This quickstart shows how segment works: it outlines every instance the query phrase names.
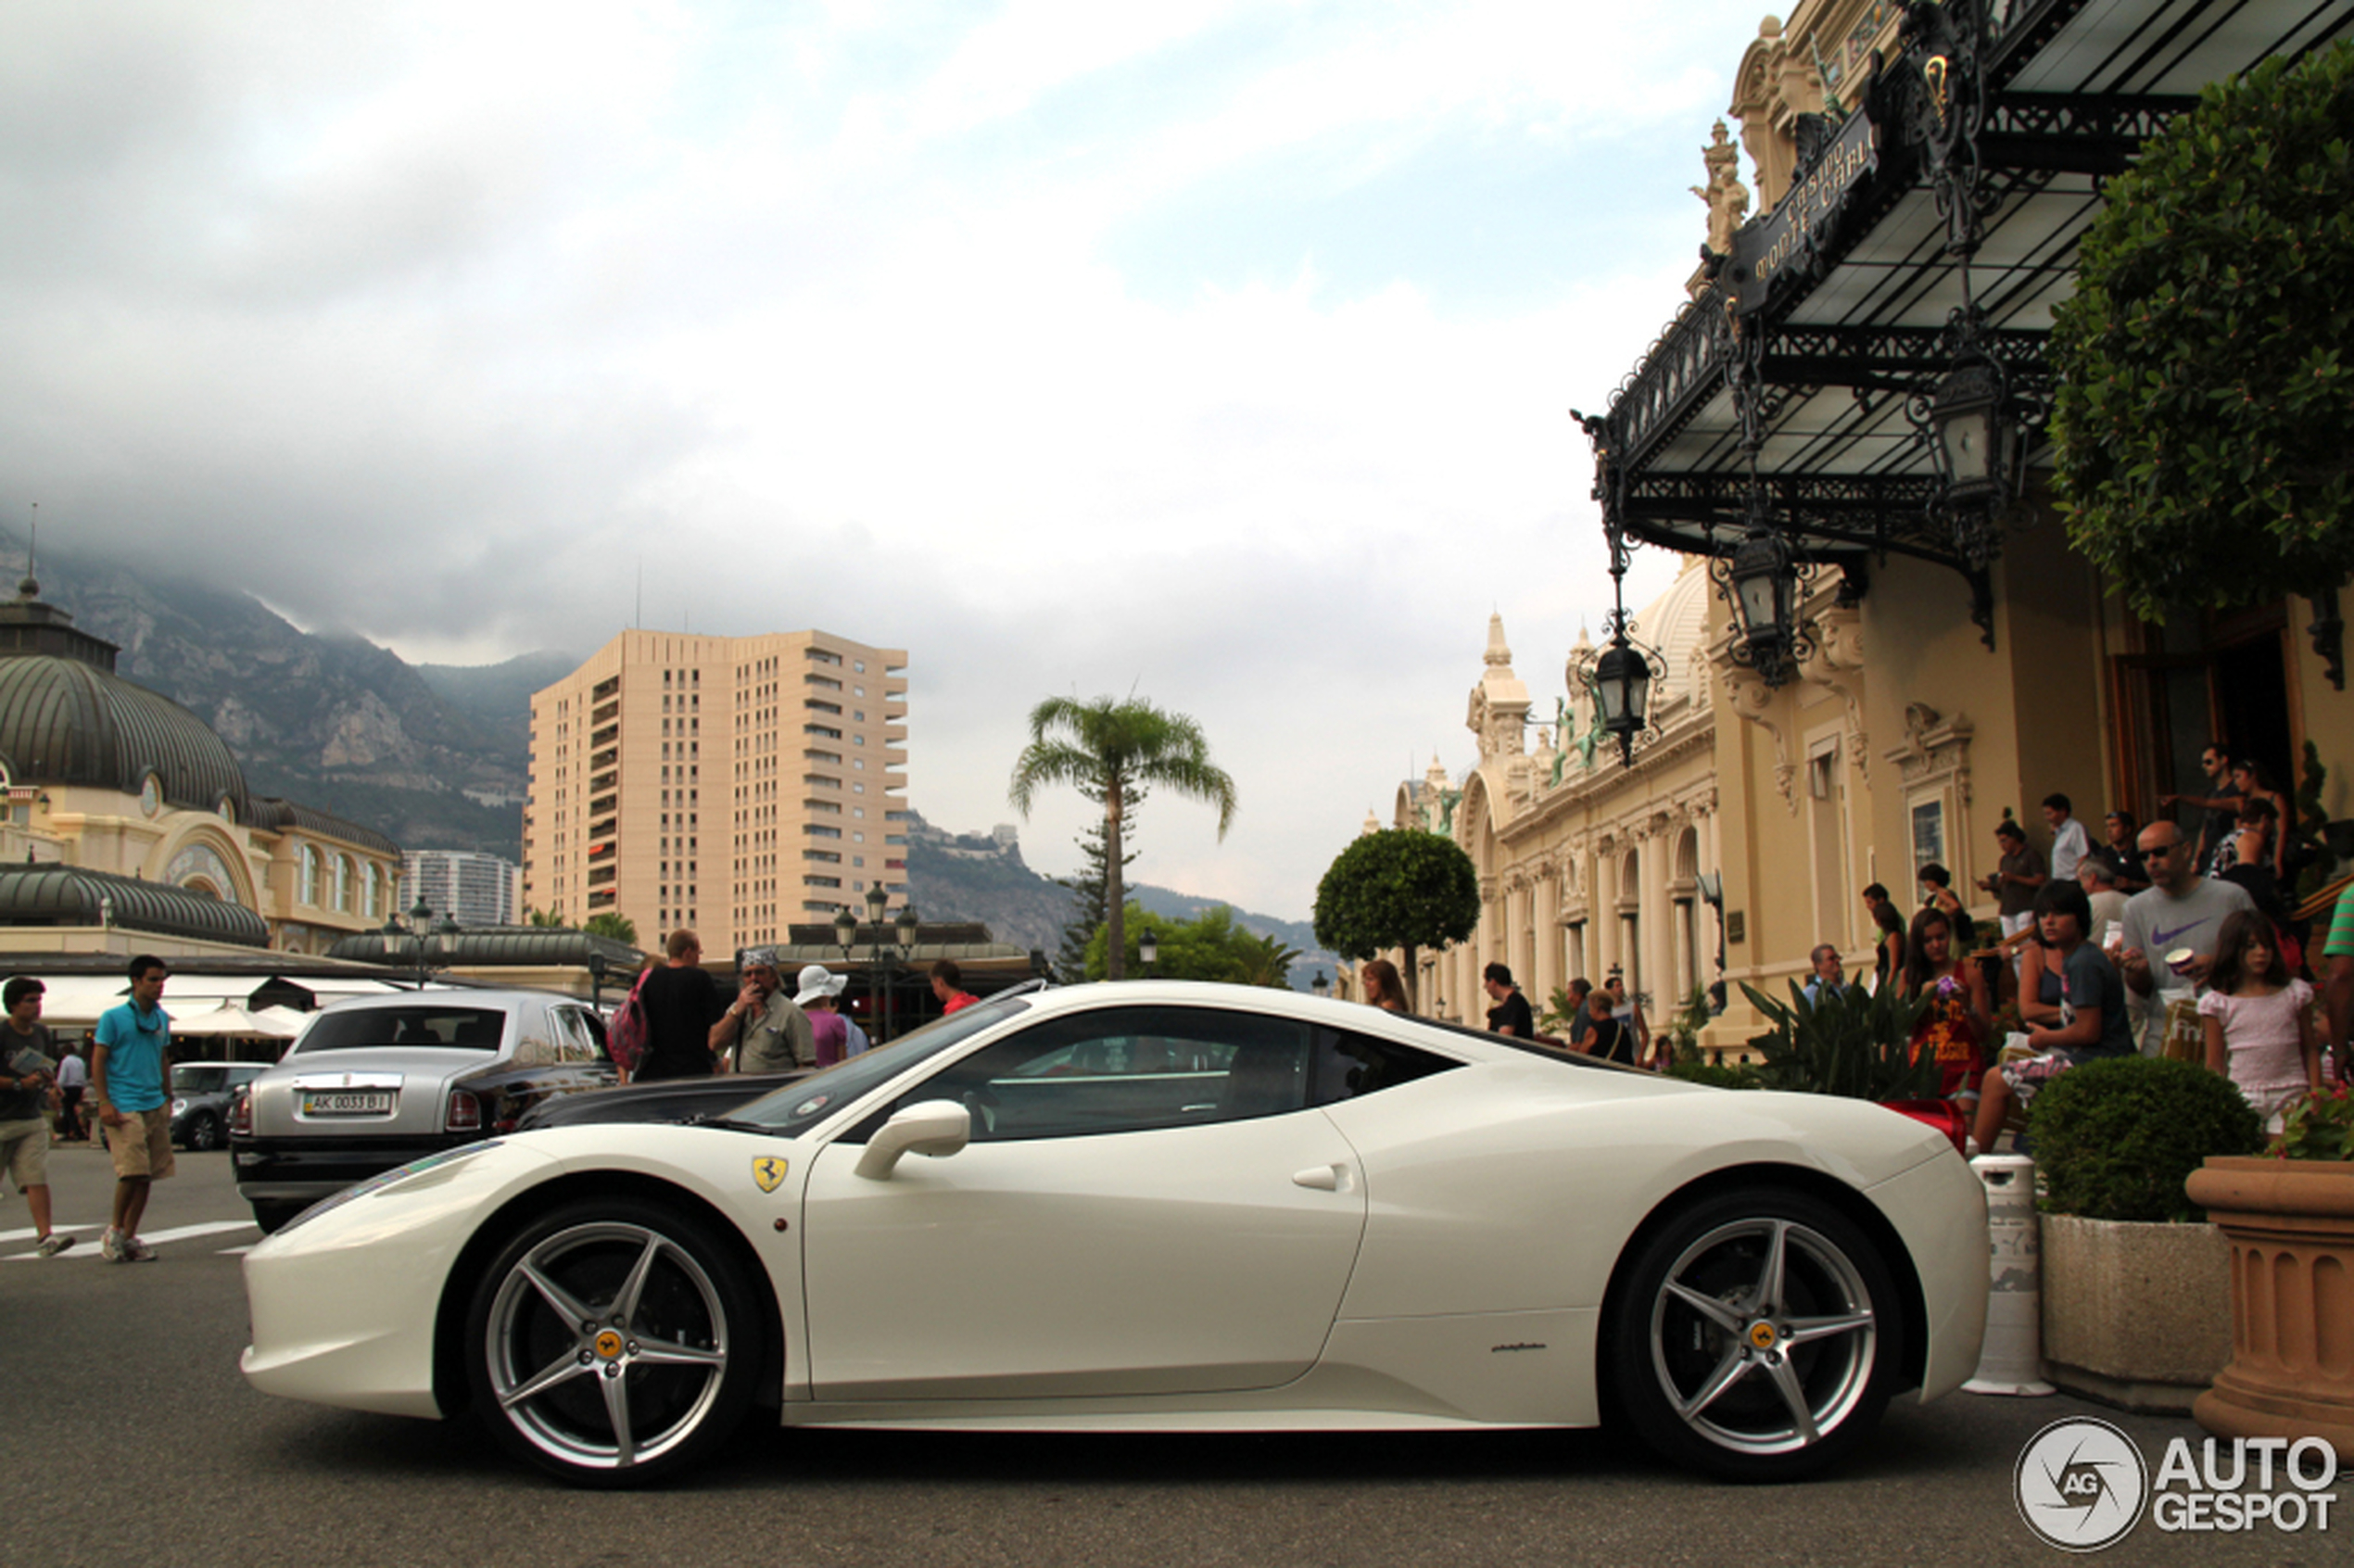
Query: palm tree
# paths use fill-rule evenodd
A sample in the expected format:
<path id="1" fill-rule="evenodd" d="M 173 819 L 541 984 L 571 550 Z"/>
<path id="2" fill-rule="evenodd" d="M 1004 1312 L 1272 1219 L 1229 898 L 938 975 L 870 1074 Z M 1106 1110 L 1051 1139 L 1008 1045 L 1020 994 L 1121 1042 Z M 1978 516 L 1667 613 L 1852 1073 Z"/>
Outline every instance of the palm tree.
<path id="1" fill-rule="evenodd" d="M 589 917 L 581 928 L 586 934 L 616 940 L 634 946 L 637 942 L 637 929 L 632 921 L 614 911 L 604 911 Z"/>
<path id="2" fill-rule="evenodd" d="M 1228 831 L 1236 807 L 1233 778 L 1209 760 L 1207 743 L 1197 724 L 1188 716 L 1162 712 L 1145 700 L 1104 697 L 1086 703 L 1072 698 L 1050 698 L 1040 703 L 1030 716 L 1031 740 L 1017 762 L 1009 787 L 1009 802 L 1026 819 L 1039 788 L 1068 783 L 1104 805 L 1107 979 L 1121 980 L 1125 955 L 1121 838 L 1125 813 L 1146 787 L 1165 789 L 1218 807 L 1220 839 Z"/>

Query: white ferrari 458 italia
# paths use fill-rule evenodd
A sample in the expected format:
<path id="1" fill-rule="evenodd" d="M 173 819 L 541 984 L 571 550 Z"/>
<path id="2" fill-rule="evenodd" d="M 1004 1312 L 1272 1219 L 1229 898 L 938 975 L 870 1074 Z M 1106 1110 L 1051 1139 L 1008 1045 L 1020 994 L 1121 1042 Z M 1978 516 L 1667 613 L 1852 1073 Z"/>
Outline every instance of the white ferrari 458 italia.
<path id="1" fill-rule="evenodd" d="M 640 1485 L 693 1465 L 760 1406 L 791 1425 L 1055 1431 L 1465 1429 L 1625 1423 L 1669 1458 L 1736 1480 L 1780 1480 L 1819 1470 L 1865 1442 L 1892 1394 L 1948 1392 L 1975 1369 L 1988 1294 L 1983 1190 L 1947 1137 L 1884 1107 L 1854 1100 L 1705 1088 L 1454 1028 L 1284 991 L 1150 981 L 1000 996 L 738 1108 L 696 1123 L 555 1127 L 448 1150 L 357 1185 L 312 1208 L 246 1256 L 253 1337 L 242 1367 L 259 1390 L 336 1406 L 433 1418 L 471 1410 L 512 1452 L 576 1484 Z"/>

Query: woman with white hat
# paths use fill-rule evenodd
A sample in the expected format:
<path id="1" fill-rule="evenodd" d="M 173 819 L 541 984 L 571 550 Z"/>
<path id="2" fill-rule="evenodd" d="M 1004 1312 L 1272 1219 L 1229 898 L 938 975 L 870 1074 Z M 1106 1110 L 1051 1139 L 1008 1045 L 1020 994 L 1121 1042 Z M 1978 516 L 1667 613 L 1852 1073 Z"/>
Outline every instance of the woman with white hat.
<path id="1" fill-rule="evenodd" d="M 812 963 L 799 970 L 796 1004 L 806 1011 L 815 1035 L 816 1066 L 823 1069 L 866 1049 L 867 1041 L 857 1026 L 839 1011 L 838 998 L 847 984 L 846 977 L 833 975 L 825 966 Z"/>

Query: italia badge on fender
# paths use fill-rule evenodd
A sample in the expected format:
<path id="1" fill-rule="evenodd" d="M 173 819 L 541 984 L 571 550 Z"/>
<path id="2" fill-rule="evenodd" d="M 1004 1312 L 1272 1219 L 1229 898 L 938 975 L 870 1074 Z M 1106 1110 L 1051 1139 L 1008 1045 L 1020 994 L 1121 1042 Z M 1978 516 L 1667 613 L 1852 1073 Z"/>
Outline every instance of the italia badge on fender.
<path id="1" fill-rule="evenodd" d="M 753 1159 L 752 1167 L 754 1180 L 763 1193 L 773 1193 L 784 1179 L 788 1169 L 788 1159 L 779 1157 L 763 1156 Z"/>

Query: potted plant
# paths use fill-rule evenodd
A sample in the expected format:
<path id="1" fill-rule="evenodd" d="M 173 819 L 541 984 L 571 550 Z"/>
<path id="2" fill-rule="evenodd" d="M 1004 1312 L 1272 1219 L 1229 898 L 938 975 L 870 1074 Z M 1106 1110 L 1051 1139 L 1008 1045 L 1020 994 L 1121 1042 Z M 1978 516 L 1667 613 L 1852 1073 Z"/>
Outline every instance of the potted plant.
<path id="1" fill-rule="evenodd" d="M 2044 1192 L 2041 1231 L 2043 1342 L 2046 1378 L 2064 1388 L 2137 1410 L 2185 1412 L 2231 1356 L 2228 1245 L 2184 1190 L 2185 1182 L 2209 1156 L 2249 1154 L 2261 1146 L 2261 1122 L 2229 1080 L 2191 1063 L 2130 1056 L 2085 1063 L 2046 1082 L 2030 1105 L 2029 1123 Z"/>
<path id="2" fill-rule="evenodd" d="M 2211 1157 L 2188 1181 L 2188 1195 L 2207 1208 L 2230 1245 L 2231 1359 L 2194 1405 L 2194 1415 L 2207 1431 L 2227 1436 L 2322 1437 L 2354 1462 L 2354 1092 L 2342 1085 L 2315 1091 L 2290 1107 L 2267 1157 Z"/>
<path id="3" fill-rule="evenodd" d="M 1792 980 L 1789 1005 L 1775 1002 L 1744 982 L 1741 990 L 1773 1029 L 1748 1043 L 1764 1059 L 1758 1074 L 1764 1088 L 1869 1099 L 1932 1126 L 1962 1148 L 1968 1131 L 1957 1105 L 1936 1095 L 1941 1072 L 1934 1058 L 1916 1054 L 1911 1038 L 1928 1000 L 1904 998 L 1892 984 L 1868 993 L 1859 986 L 1820 989 L 1813 1000 Z"/>
<path id="4" fill-rule="evenodd" d="M 1867 993 L 1860 985 L 1821 989 L 1812 1001 L 1793 980 L 1789 1005 L 1774 1001 L 1743 981 L 1741 989 L 1772 1029 L 1750 1040 L 1749 1046 L 1762 1056 L 1761 1072 L 1765 1088 L 1868 1099 L 1883 1102 L 1915 1099 L 1933 1093 L 1940 1075 L 1934 1061 L 1916 1061 L 1910 1045 L 1914 1027 L 1927 1003 L 1900 997 L 1892 984 Z"/>

